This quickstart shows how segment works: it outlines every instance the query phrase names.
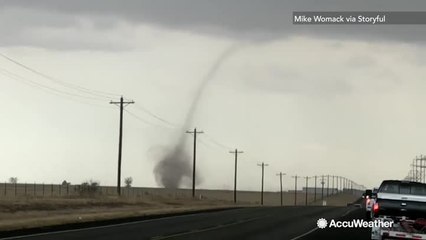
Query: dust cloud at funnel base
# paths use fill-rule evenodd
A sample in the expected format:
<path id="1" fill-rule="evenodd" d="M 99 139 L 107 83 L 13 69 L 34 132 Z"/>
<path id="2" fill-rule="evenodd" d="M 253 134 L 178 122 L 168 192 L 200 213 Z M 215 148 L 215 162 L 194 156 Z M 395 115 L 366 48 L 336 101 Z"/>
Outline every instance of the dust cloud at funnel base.
<path id="1" fill-rule="evenodd" d="M 192 166 L 189 155 L 184 152 L 183 148 L 183 144 L 178 144 L 172 151 L 168 152 L 166 156 L 158 162 L 154 169 L 156 180 L 158 184 L 167 188 L 176 188 L 180 187 L 182 182 L 184 178 L 188 178 L 188 179 L 192 177 Z"/>

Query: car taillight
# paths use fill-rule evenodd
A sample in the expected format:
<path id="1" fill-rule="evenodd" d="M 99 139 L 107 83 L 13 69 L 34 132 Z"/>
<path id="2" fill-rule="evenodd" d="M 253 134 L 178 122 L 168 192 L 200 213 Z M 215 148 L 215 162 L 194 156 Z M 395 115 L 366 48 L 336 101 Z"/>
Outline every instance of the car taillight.
<path id="1" fill-rule="evenodd" d="M 376 215 L 379 211 L 379 204 L 377 203 L 375 203 L 373 207 L 373 211 Z"/>

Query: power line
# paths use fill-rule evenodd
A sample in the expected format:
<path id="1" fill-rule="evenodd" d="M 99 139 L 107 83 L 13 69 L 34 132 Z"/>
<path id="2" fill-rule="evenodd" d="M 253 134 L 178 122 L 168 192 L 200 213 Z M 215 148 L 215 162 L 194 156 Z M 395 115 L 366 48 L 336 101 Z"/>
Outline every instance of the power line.
<path id="1" fill-rule="evenodd" d="M 203 145 L 209 149 L 214 150 L 222 150 L 222 148 L 215 144 L 211 141 L 205 141 L 209 139 L 199 139 L 199 142 Z M 226 150 L 228 150 L 227 148 Z"/>
<path id="2" fill-rule="evenodd" d="M 157 127 L 170 129 L 170 127 L 168 127 L 156 124 L 149 121 L 147 121 L 147 120 L 132 112 L 126 109 L 123 110 L 133 117 L 143 123 L 149 125 Z"/>
<path id="3" fill-rule="evenodd" d="M 210 141 L 216 145 L 226 150 L 232 149 L 232 148 L 220 143 L 213 138 L 213 137 L 208 134 L 205 134 L 205 135 L 209 141 Z"/>
<path id="4" fill-rule="evenodd" d="M 81 98 L 98 101 L 104 101 L 105 97 L 109 99 L 112 96 L 120 96 L 119 94 L 106 92 L 92 89 L 80 86 L 76 84 L 69 83 L 50 76 L 29 66 L 9 57 L 4 54 L 0 53 L 0 56 L 9 61 L 35 74 L 53 82 L 67 88 L 75 90 L 85 94 L 89 94 L 92 96 L 87 96 L 67 91 L 62 90 L 31 80 L 25 78 L 9 71 L 5 69 L 1 69 L 4 75 L 7 75 L 11 78 L 22 82 L 30 86 L 35 87 L 42 88 L 40 89 L 51 91 L 50 93 L 54 93 L 60 96 L 66 95 L 68 99 Z M 140 110 L 154 118 L 166 124 L 170 127 L 177 127 L 177 125 L 163 118 L 144 107 L 136 104 L 136 108 Z M 127 110 L 124 110 L 128 113 L 135 118 L 146 124 L 159 127 L 164 127 L 150 122 L 131 112 Z M 207 139 L 219 147 L 227 150 L 231 148 L 215 140 L 210 136 L 208 136 Z M 83 103 L 83 102 L 77 101 Z"/>
<path id="5" fill-rule="evenodd" d="M 96 96 L 104 98 L 107 98 L 120 96 L 119 94 L 106 92 L 92 89 L 80 86 L 80 85 L 69 83 L 50 76 L 26 65 L 16 60 L 9 57 L 4 54 L 0 53 L 0 56 L 9 61 L 27 70 L 35 74 L 62 86 L 92 95 L 92 96 Z"/>
<path id="6" fill-rule="evenodd" d="M 173 127 L 176 127 L 177 125 L 153 113 L 147 109 L 139 105 L 135 105 L 136 108 L 142 111 L 156 119 Z"/>
<path id="7" fill-rule="evenodd" d="M 215 151 L 219 149 L 214 145 L 211 145 L 213 144 L 207 142 L 203 139 L 198 139 L 199 142 L 208 149 L 213 150 L 211 151 Z"/>
<path id="8" fill-rule="evenodd" d="M 213 149 L 213 147 L 217 147 L 217 148 L 229 150 L 231 148 L 224 145 L 215 140 L 209 135 L 206 133 L 203 134 L 208 137 L 204 139 L 197 139 L 201 144 L 208 148 Z M 159 125 L 151 122 L 128 110 L 126 109 L 123 110 L 136 119 L 140 121 L 145 124 L 153 126 L 162 128 L 167 129 L 177 128 L 177 124 L 173 124 L 174 126 L 175 127 L 170 126 L 170 123 L 169 126 Z M 210 142 L 212 144 L 208 144 L 206 141 L 206 140 Z M 164 119 L 164 121 L 170 122 Z M 135 106 L 139 106 L 137 105 L 135 104 Z M 192 134 L 194 133 L 189 133 Z"/>
<path id="9" fill-rule="evenodd" d="M 57 88 L 50 87 L 46 85 L 42 84 L 32 80 L 27 79 L 17 74 L 11 72 L 5 69 L 1 68 L 0 67 L 0 71 L 5 75 L 13 79 L 20 81 L 30 82 L 34 85 L 42 88 L 57 92 L 58 93 L 68 95 L 74 97 L 79 97 L 92 100 L 99 100 L 99 99 L 91 97 L 85 96 L 56 89 Z"/>
<path id="10" fill-rule="evenodd" d="M 175 128 L 179 126 L 178 125 L 169 121 L 164 118 L 163 118 L 144 107 L 141 106 L 137 104 L 135 104 L 135 107 L 140 110 L 146 113 L 156 119 L 170 126 Z M 210 135 L 205 133 L 206 139 L 215 145 L 223 149 L 229 150 L 231 148 L 217 141 L 211 136 Z M 203 143 L 206 146 L 208 146 L 205 142 L 201 141 L 199 142 Z M 144 120 L 142 120 L 145 122 L 148 122 Z M 150 124 L 153 125 L 155 124 Z"/>
<path id="11" fill-rule="evenodd" d="M 0 68 L 0 74 L 11 79 L 18 81 L 26 85 L 46 92 L 50 94 L 51 94 L 81 103 L 95 106 L 100 107 L 106 107 L 103 105 L 95 104 L 90 102 L 77 100 L 79 99 L 76 98 L 82 98 L 85 100 L 94 100 L 98 101 L 99 99 L 68 92 L 64 91 L 54 88 L 48 86 L 29 79 L 27 79 L 19 75 L 2 68 Z"/>
<path id="12" fill-rule="evenodd" d="M 205 147 L 205 149 L 208 149 L 212 151 L 217 151 L 219 149 L 216 145 L 212 145 L 210 142 L 206 142 L 205 139 L 201 139 L 197 138 L 197 142 L 201 144 L 201 145 Z M 193 133 L 190 133 L 190 135 L 193 135 Z"/>

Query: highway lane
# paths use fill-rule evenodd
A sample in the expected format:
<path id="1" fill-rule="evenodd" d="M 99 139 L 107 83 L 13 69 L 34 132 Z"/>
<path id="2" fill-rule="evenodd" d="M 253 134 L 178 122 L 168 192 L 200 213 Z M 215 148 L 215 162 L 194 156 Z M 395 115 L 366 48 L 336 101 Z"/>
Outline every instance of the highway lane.
<path id="1" fill-rule="evenodd" d="M 93 240 L 102 239 L 150 239 L 154 240 L 169 239 L 287 239 L 294 239 L 308 233 L 316 228 L 316 223 L 319 218 L 339 218 L 345 215 L 352 217 L 352 212 L 361 210 L 353 207 L 301 207 L 266 207 L 244 208 L 205 213 L 201 213 L 156 219 L 91 228 L 48 233 L 12 238 L 7 239 L 32 239 L 30 240 L 71 239 Z M 328 230 L 318 230 L 306 236 L 318 234 L 328 234 Z M 313 239 L 326 239 L 322 237 Z"/>

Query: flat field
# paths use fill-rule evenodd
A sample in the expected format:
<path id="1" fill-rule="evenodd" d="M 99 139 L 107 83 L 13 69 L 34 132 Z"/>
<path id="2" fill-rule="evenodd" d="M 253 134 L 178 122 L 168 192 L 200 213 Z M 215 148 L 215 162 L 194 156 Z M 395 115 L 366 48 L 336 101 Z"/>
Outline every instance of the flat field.
<path id="1" fill-rule="evenodd" d="M 192 211 L 220 208 L 242 207 L 259 206 L 260 198 L 260 193 L 244 191 L 238 192 L 238 204 L 233 204 L 233 192 L 224 190 L 198 190 L 196 199 L 192 199 L 190 190 L 186 189 L 152 189 L 145 189 L 143 195 L 130 194 L 119 197 L 112 195 L 101 194 L 96 196 L 86 197 L 74 195 L 66 196 L 32 196 L 12 195 L 0 196 L 0 231 L 4 231 L 74 223 L 107 220 L 122 218 L 169 214 Z M 341 193 L 325 198 L 328 206 L 343 206 L 358 199 L 360 195 L 349 193 Z M 264 206 L 276 206 L 280 204 L 280 194 L 276 192 L 265 192 L 264 199 Z M 294 205 L 294 192 L 284 192 L 283 197 L 284 205 Z M 308 205 L 322 205 L 321 196 L 317 194 L 317 202 L 312 194 L 308 194 Z M 305 205 L 306 194 L 298 191 L 296 200 L 298 205 Z"/>

